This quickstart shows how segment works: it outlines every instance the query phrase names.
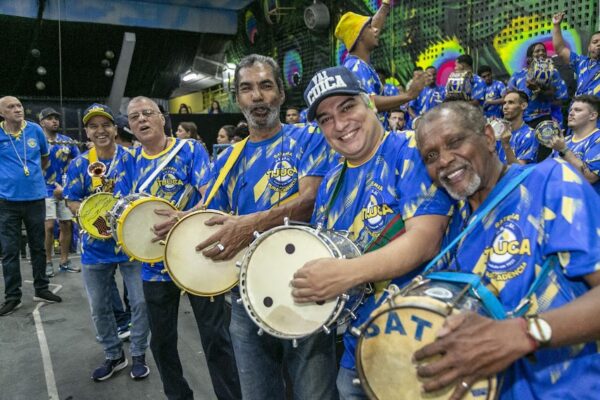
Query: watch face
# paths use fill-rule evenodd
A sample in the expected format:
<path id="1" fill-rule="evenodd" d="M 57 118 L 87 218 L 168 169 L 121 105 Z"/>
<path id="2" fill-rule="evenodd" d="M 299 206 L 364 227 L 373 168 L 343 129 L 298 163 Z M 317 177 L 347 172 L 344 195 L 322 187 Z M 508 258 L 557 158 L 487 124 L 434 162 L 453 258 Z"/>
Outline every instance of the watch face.
<path id="1" fill-rule="evenodd" d="M 548 322 L 536 316 L 528 319 L 528 329 L 531 336 L 537 341 L 541 344 L 547 344 L 550 342 L 552 334 L 552 330 Z"/>

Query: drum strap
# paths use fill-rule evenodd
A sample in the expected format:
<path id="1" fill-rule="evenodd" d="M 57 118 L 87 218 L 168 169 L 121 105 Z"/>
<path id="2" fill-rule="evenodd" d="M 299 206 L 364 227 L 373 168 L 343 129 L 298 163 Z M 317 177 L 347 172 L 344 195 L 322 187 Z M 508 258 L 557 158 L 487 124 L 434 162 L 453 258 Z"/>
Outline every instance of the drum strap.
<path id="1" fill-rule="evenodd" d="M 246 138 L 239 142 L 234 145 L 232 150 L 225 164 L 221 169 L 217 178 L 209 194 L 205 199 L 203 205 L 205 209 L 214 197 L 227 176 L 239 158 L 248 140 L 248 136 Z"/>
<path id="2" fill-rule="evenodd" d="M 98 160 L 98 159 L 96 147 L 92 147 L 89 151 L 88 156 L 89 163 L 92 164 L 99 161 Z M 94 192 L 102 186 L 102 179 L 99 177 L 92 177 L 92 188 Z"/>
<path id="3" fill-rule="evenodd" d="M 188 141 L 184 139 L 180 140 L 176 147 L 164 158 L 160 164 L 153 172 L 143 183 L 138 189 L 138 192 L 144 192 L 147 187 L 175 156 L 182 148 Z"/>

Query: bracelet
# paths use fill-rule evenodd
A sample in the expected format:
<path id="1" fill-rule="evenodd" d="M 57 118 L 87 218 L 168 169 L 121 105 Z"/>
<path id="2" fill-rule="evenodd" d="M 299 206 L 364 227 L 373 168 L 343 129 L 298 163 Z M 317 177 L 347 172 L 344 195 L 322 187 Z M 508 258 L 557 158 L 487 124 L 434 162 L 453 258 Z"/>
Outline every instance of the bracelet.
<path id="1" fill-rule="evenodd" d="M 523 317 L 518 318 L 518 319 L 527 337 L 531 344 L 531 351 L 528 353 L 532 353 L 537 350 L 540 346 L 540 345 L 537 340 L 534 339 L 529 332 L 527 318 Z"/>

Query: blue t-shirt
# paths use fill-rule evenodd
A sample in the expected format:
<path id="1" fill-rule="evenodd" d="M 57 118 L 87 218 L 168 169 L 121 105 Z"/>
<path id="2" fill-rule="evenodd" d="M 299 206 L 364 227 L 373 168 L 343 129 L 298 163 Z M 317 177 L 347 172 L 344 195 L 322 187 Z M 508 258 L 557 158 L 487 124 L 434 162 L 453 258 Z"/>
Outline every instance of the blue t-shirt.
<path id="1" fill-rule="evenodd" d="M 565 83 L 557 70 L 553 70 L 552 76 L 550 84 L 555 90 L 554 95 L 550 98 L 543 96 L 539 96 L 531 91 L 527 86 L 527 76 L 528 70 L 525 68 L 513 74 L 508 83 L 508 88 L 523 91 L 528 95 L 529 99 L 528 106 L 524 113 L 524 119 L 527 123 L 532 120 L 543 116 L 550 115 L 552 111 L 551 104 L 554 100 L 564 100 L 568 98 L 567 88 Z"/>
<path id="2" fill-rule="evenodd" d="M 443 98 L 440 92 L 437 87 L 426 86 L 420 93 L 418 97 L 410 102 L 409 104 L 417 116 L 424 114 L 431 109 L 436 106 L 442 103 Z"/>
<path id="3" fill-rule="evenodd" d="M 89 152 L 88 150 L 70 163 L 67 170 L 67 177 L 63 195 L 68 200 L 81 202 L 94 193 L 92 182 L 92 178 L 88 175 L 89 157 Z M 82 264 L 88 265 L 99 264 L 119 263 L 128 261 L 129 257 L 118 249 L 114 239 L 99 240 L 92 237 L 83 230 L 82 241 Z M 118 145 L 114 159 L 99 159 L 107 168 L 105 177 L 107 188 L 113 188 L 117 176 L 118 163 L 123 161 L 124 154 L 129 151 Z"/>
<path id="4" fill-rule="evenodd" d="M 342 163 L 328 173 L 321 184 L 317 195 L 312 223 L 322 223 L 325 228 L 348 231 L 350 239 L 363 251 L 381 233 L 384 227 L 399 213 L 404 221 L 416 216 L 429 214 L 448 215 L 451 209 L 451 200 L 431 182 L 416 146 L 414 132 L 407 131 L 401 135 L 387 133 L 377 151 L 370 160 L 359 166 L 348 165 L 343 177 L 339 191 L 327 215 L 327 207 L 342 170 Z M 363 304 L 356 309 L 357 320 L 352 322 L 352 326 L 359 326 L 365 322 L 381 298 L 382 291 L 366 298 Z M 347 331 L 344 336 L 345 351 L 341 363 L 344 368 L 355 369 L 355 351 L 357 339 Z M 400 284 L 407 281 L 421 269 L 417 268 L 410 276 L 401 277 L 395 282 Z"/>
<path id="5" fill-rule="evenodd" d="M 484 104 L 486 93 L 486 85 L 484 80 L 478 75 L 474 74 L 472 80 L 472 88 L 471 99 L 479 101 L 480 105 Z"/>
<path id="6" fill-rule="evenodd" d="M 348 55 L 342 65 L 354 73 L 363 88 L 368 94 L 383 95 L 383 86 L 376 71 L 372 66 L 356 56 L 352 55 Z"/>
<path id="7" fill-rule="evenodd" d="M 0 126 L 0 199 L 12 201 L 27 201 L 43 199 L 46 197 L 46 190 L 41 163 L 41 157 L 49 155 L 48 143 L 41 127 L 31 121 L 24 121 L 21 133 L 15 137 L 9 136 L 4 129 L 4 122 Z M 29 176 L 24 173 L 24 163 L 29 171 Z"/>
<path id="8" fill-rule="evenodd" d="M 445 267 L 450 270 L 475 273 L 483 277 L 484 282 L 498 297 L 505 310 L 512 311 L 526 295 L 546 258 L 558 254 L 561 266 L 552 270 L 533 295 L 529 314 L 542 313 L 562 306 L 587 292 L 589 288 L 582 278 L 600 269 L 600 220 L 597 216 L 600 200 L 591 187 L 568 163 L 560 159 L 548 159 L 534 167 L 534 171 L 515 189 L 460 242 L 450 262 L 446 261 Z M 526 358 L 519 359 L 505 371 L 500 398 L 504 400 L 597 398 L 600 369 L 600 359 L 596 342 L 586 344 L 544 349 L 535 352 L 535 363 Z M 460 201 L 447 240 L 451 240 L 466 223 L 472 214 L 468 202 Z M 512 165 L 479 208 L 484 208 L 493 197 L 527 166 Z"/>
<path id="9" fill-rule="evenodd" d="M 587 94 L 596 96 L 600 96 L 600 60 L 593 60 L 587 56 L 579 55 L 572 51 L 570 52 L 570 67 L 574 70 L 577 77 L 577 87 L 575 95 L 576 96 Z"/>
<path id="10" fill-rule="evenodd" d="M 198 142 L 194 140 L 187 140 L 185 144 L 157 175 L 144 190 L 145 193 L 162 198 L 176 205 L 179 210 L 187 210 L 192 208 L 201 200 L 199 189 L 207 183 L 210 177 L 209 164 L 209 157 L 204 147 Z M 164 159 L 177 147 L 181 139 L 176 139 L 171 141 L 165 150 L 155 155 L 150 156 L 144 152 L 142 147 L 135 148 L 132 155 L 124 153 L 123 158 L 117 166 L 117 180 L 115 184 L 115 195 L 122 197 L 132 193 L 140 193 L 140 188 L 161 164 Z M 165 272 L 162 261 L 154 264 L 142 263 L 142 279 L 146 281 L 171 281 L 170 276 Z"/>
<path id="11" fill-rule="evenodd" d="M 244 215 L 267 210 L 289 199 L 298 193 L 298 181 L 306 176 L 324 176 L 329 169 L 330 157 L 329 149 L 321 132 L 310 125 L 302 127 L 293 125 L 283 124 L 280 132 L 268 139 L 257 142 L 247 141 L 241 154 L 210 202 L 207 208 Z M 219 157 L 214 164 L 211 181 L 206 192 L 209 193 L 232 150 L 228 148 Z"/>
<path id="12" fill-rule="evenodd" d="M 502 99 L 505 93 L 506 89 L 505 84 L 499 81 L 495 80 L 489 85 L 486 84 L 485 89 L 485 100 L 495 100 Z M 485 116 L 489 118 L 492 117 L 503 118 L 502 104 L 484 104 L 483 109 Z"/>
<path id="13" fill-rule="evenodd" d="M 596 129 L 584 138 L 576 141 L 572 135 L 566 138 L 565 141 L 566 146 L 580 159 L 586 163 L 590 171 L 595 174 L 600 176 L 600 129 Z M 600 180 L 591 185 L 599 195 L 600 193 Z M 559 157 L 558 153 L 555 150 L 552 155 L 554 157 Z"/>
<path id="14" fill-rule="evenodd" d="M 539 143 L 535 136 L 534 130 L 524 123 L 523 123 L 521 127 L 516 130 L 512 131 L 512 135 L 510 141 L 510 145 L 517 159 L 531 163 L 536 162 Z M 499 158 L 503 163 L 507 162 L 505 153 L 500 141 L 497 141 L 497 149 Z"/>
<path id="15" fill-rule="evenodd" d="M 80 155 L 79 148 L 74 144 L 51 144 L 49 147 L 50 152 L 49 157 L 49 166 L 44 172 L 44 176 L 46 184 L 47 196 L 52 198 L 56 183 L 63 185 L 62 179 L 64 174 L 67 172 L 67 168 L 69 165 L 69 161 L 74 159 Z M 73 141 L 70 137 L 61 134 L 57 134 L 55 141 Z"/>

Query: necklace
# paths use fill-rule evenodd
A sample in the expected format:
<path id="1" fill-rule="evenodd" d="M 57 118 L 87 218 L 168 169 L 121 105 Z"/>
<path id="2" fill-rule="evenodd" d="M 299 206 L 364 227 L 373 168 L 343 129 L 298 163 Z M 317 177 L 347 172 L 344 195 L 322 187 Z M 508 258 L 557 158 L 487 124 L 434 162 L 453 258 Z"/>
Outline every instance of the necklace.
<path id="1" fill-rule="evenodd" d="M 26 141 L 23 129 L 25 127 L 22 125 L 20 131 L 14 136 L 18 137 L 22 135 L 23 147 L 23 159 L 21 158 L 13 141 L 12 134 L 7 130 L 4 121 L 0 125 L 7 135 L 15 153 L 19 161 L 22 166 L 25 176 L 29 176 L 30 172 L 27 166 Z"/>

